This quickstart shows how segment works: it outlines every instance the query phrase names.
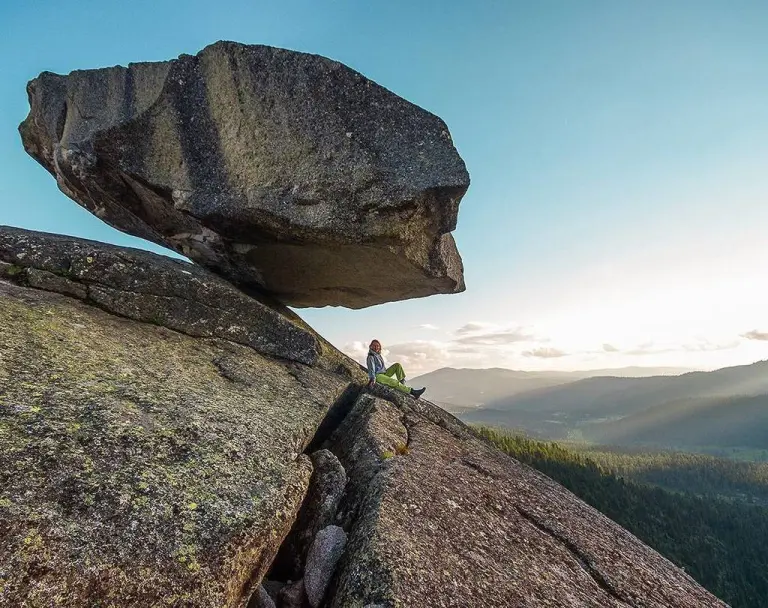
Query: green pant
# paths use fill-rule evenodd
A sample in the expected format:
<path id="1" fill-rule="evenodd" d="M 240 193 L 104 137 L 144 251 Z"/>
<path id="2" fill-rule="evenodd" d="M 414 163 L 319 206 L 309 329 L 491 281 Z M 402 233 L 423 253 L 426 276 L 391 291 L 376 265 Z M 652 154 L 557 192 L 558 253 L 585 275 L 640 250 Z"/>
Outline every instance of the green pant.
<path id="1" fill-rule="evenodd" d="M 400 363 L 394 363 L 383 372 L 376 375 L 376 382 L 383 384 L 405 393 L 410 393 L 411 389 L 402 383 L 405 378 L 405 373 Z"/>

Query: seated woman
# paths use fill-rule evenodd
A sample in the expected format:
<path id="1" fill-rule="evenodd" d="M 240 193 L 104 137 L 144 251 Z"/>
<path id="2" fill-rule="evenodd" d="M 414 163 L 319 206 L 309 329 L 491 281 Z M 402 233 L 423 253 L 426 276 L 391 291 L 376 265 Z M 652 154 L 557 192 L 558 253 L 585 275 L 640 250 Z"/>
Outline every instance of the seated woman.
<path id="1" fill-rule="evenodd" d="M 378 382 L 410 395 L 417 399 L 425 392 L 426 388 L 413 389 L 403 384 L 405 377 L 405 373 L 400 363 L 395 363 L 387 368 L 381 355 L 381 345 L 379 341 L 374 339 L 370 344 L 369 351 L 367 358 L 367 367 L 369 379 L 368 387 L 372 387 Z"/>

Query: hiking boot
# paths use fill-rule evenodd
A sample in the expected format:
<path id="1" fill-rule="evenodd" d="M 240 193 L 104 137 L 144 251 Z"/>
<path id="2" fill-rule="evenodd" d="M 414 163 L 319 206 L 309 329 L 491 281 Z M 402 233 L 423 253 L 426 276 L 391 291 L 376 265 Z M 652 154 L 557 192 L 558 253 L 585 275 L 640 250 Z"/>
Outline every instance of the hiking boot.
<path id="1" fill-rule="evenodd" d="M 420 389 L 411 389 L 411 393 L 410 393 L 415 399 L 419 399 L 421 395 L 425 392 L 426 388 L 427 387 L 424 387 Z"/>

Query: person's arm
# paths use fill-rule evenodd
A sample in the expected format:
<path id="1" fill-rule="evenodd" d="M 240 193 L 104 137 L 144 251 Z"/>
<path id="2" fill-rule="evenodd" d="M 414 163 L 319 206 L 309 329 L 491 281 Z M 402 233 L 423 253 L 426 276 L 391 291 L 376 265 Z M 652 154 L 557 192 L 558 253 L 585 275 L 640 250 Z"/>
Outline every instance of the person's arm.
<path id="1" fill-rule="evenodd" d="M 369 386 L 373 386 L 376 382 L 375 375 L 375 364 L 374 357 L 370 353 L 367 357 L 367 366 L 369 381 Z"/>

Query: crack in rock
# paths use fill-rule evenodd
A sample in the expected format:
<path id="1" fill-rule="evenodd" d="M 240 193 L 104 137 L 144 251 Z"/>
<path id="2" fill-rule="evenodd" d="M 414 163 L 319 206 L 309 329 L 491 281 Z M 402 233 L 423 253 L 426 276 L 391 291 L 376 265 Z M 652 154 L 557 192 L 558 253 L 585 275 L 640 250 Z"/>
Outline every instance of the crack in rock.
<path id="1" fill-rule="evenodd" d="M 518 506 L 514 506 L 519 515 L 539 530 L 557 541 L 568 550 L 587 574 L 594 580 L 597 585 L 613 598 L 623 605 L 631 607 L 633 606 L 628 599 L 622 596 L 591 563 L 588 557 L 580 550 L 578 546 L 557 532 L 552 528 L 539 521 L 530 513 Z"/>

